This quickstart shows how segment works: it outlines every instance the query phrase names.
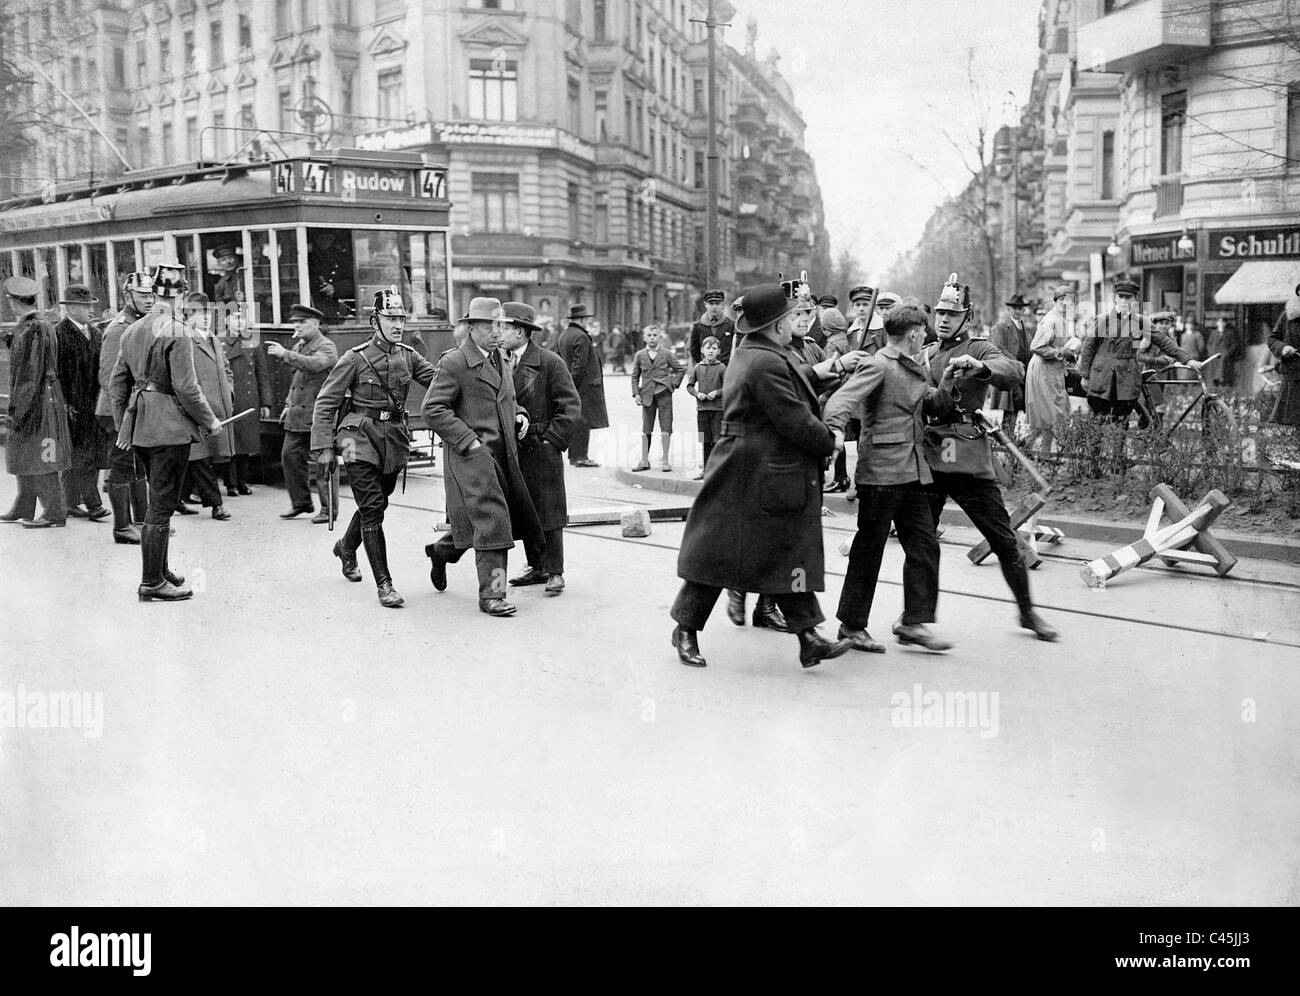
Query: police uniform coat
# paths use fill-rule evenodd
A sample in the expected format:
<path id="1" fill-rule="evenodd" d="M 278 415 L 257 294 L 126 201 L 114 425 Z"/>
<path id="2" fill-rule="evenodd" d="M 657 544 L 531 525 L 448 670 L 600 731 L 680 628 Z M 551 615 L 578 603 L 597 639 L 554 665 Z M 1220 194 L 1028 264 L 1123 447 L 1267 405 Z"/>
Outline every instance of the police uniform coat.
<path id="1" fill-rule="evenodd" d="M 156 447 L 198 442 L 214 419 L 213 411 L 199 386 L 195 369 L 193 332 L 168 314 L 152 313 L 132 324 L 123 335 L 120 349 L 110 380 L 110 394 L 115 422 L 119 427 L 118 446 Z"/>
<path id="2" fill-rule="evenodd" d="M 404 408 L 411 380 L 428 387 L 434 375 L 434 365 L 403 343 L 385 344 L 375 335 L 370 340 L 346 351 L 327 377 L 316 398 L 311 429 L 311 448 L 313 452 L 334 449 L 342 463 L 362 462 L 374 465 L 384 474 L 398 471 L 408 463 L 411 435 Z M 339 409 L 347 395 L 350 399 L 336 432 L 335 425 Z"/>
<path id="3" fill-rule="evenodd" d="M 97 470 L 108 466 L 108 447 L 111 443 L 95 417 L 99 391 L 98 377 L 102 338 L 100 328 L 88 322 L 84 334 L 71 319 L 65 317 L 55 327 L 58 357 L 58 376 L 68 410 L 68 423 L 71 442 L 73 467 L 80 470 Z"/>
<path id="4" fill-rule="evenodd" d="M 485 550 L 510 549 L 515 538 L 530 540 L 544 547 L 541 526 L 519 463 L 516 441 L 516 415 L 524 410 L 517 402 L 513 380 L 506 360 L 498 373 L 472 339 L 467 338 L 461 346 L 443 353 L 422 404 L 423 419 L 443 441 L 447 514 L 456 548 Z M 482 445 L 470 450 L 476 438 Z"/>
<path id="5" fill-rule="evenodd" d="M 271 408 L 274 399 L 271 381 L 263 352 L 249 340 L 238 337 L 226 339 L 225 351 L 233 397 L 232 414 L 251 408 L 256 412 L 231 424 L 234 454 L 255 455 L 261 453 L 260 408 Z"/>
<path id="6" fill-rule="evenodd" d="M 230 371 L 226 359 L 224 348 L 218 339 L 210 334 L 194 330 L 194 363 L 196 376 L 201 390 L 216 417 L 223 421 L 233 415 Z M 209 458 L 218 463 L 228 461 L 233 452 L 233 424 L 228 424 L 215 433 L 205 437 L 191 446 L 190 461 Z"/>
<path id="7" fill-rule="evenodd" d="M 98 383 L 100 388 L 95 411 L 96 416 L 114 417 L 109 388 L 113 369 L 119 353 L 122 337 L 127 328 L 142 316 L 129 306 L 122 309 L 107 325 L 103 331 L 99 357 Z"/>
<path id="8" fill-rule="evenodd" d="M 286 412 L 283 425 L 286 431 L 309 432 L 313 430 L 314 409 L 318 394 L 327 377 L 339 359 L 337 348 L 322 332 L 315 339 L 297 341 L 292 351 L 282 354 L 280 360 L 295 371 L 285 402 Z"/>
<path id="9" fill-rule="evenodd" d="M 1081 376 L 1089 381 L 1088 395 L 1109 400 L 1113 384 L 1117 401 L 1135 401 L 1139 393 L 1140 365 L 1138 359 L 1138 347 L 1142 339 L 1149 336 L 1153 347 L 1185 364 L 1191 356 L 1178 347 L 1172 336 L 1152 326 L 1144 316 L 1122 315 L 1113 310 L 1090 321 L 1083 337 L 1079 364 Z"/>
<path id="10" fill-rule="evenodd" d="M 1033 355 L 1031 349 L 1033 331 L 1023 319 L 1018 327 L 1009 315 L 1005 315 L 991 330 L 989 340 L 1004 355 L 1013 358 L 1026 369 Z M 1025 409 L 1023 381 L 1009 389 L 994 389 L 990 406 L 993 410 L 1018 411 Z"/>
<path id="11" fill-rule="evenodd" d="M 735 346 L 724 383 L 722 435 L 713 448 L 703 484 L 689 513 L 677 563 L 680 578 L 705 585 L 772 594 L 824 590 L 824 561 L 822 540 L 821 487 L 824 460 L 834 452 L 834 435 L 820 420 L 816 391 L 793 356 L 764 335 L 748 335 Z"/>
<path id="12" fill-rule="evenodd" d="M 8 414 L 11 420 L 11 428 L 5 448 L 7 472 L 16 476 L 37 476 L 72 469 L 72 451 L 65 402 L 57 374 L 57 347 L 55 334 L 49 324 L 41 320 L 37 312 L 31 312 L 19 320 L 10 340 L 10 382 Z"/>
<path id="13" fill-rule="evenodd" d="M 529 341 L 514 369 L 513 380 L 517 405 L 528 413 L 530 424 L 527 435 L 517 445 L 519 464 L 542 529 L 550 530 L 564 527 L 567 523 L 567 503 L 562 452 L 568 448 L 574 421 L 580 411 L 581 404 L 577 390 L 566 367 L 557 355 Z"/>
<path id="14" fill-rule="evenodd" d="M 1288 301 L 1286 309 L 1278 318 L 1270 334 L 1267 345 L 1270 352 L 1278 360 L 1277 367 L 1281 380 L 1280 393 L 1270 416 L 1270 422 L 1300 426 L 1300 352 L 1282 358 L 1282 348 L 1289 345 L 1300 351 L 1300 301 Z"/>
<path id="15" fill-rule="evenodd" d="M 956 407 L 968 413 L 982 408 L 989 388 L 1006 391 L 1023 381 L 1025 367 L 1016 360 L 1003 354 L 991 341 L 971 339 L 968 331 L 964 329 L 947 341 L 941 340 L 925 349 L 924 355 L 930 385 L 938 386 L 949 361 L 957 356 L 968 355 L 982 361 L 988 368 L 979 376 L 967 376 L 953 382 Z M 925 437 L 925 456 L 932 472 L 969 474 L 977 478 L 995 480 L 990 442 L 968 419 L 957 421 L 953 420 L 959 413 L 953 412 L 940 418 L 940 424 L 927 426 Z"/>
<path id="16" fill-rule="evenodd" d="M 603 369 L 587 332 L 581 325 L 571 322 L 559 336 L 556 345 L 556 351 L 568 368 L 582 401 L 582 417 L 590 428 L 595 429 L 608 427 L 609 423 L 603 384 Z"/>

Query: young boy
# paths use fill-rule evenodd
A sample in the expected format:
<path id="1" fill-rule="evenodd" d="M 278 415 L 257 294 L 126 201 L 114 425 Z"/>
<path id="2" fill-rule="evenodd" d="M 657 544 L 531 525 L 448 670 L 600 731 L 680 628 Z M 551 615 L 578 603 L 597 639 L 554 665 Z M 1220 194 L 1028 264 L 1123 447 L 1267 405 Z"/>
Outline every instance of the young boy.
<path id="1" fill-rule="evenodd" d="M 637 404 L 643 407 L 642 446 L 641 459 L 634 471 L 650 470 L 649 449 L 657 411 L 662 449 L 661 471 L 670 473 L 669 451 L 673 420 L 672 393 L 681 384 L 685 371 L 685 365 L 673 355 L 670 349 L 659 347 L 660 331 L 659 326 L 651 325 L 644 330 L 645 347 L 635 355 L 631 379 L 632 393 Z"/>
<path id="2" fill-rule="evenodd" d="M 701 348 L 702 360 L 689 373 L 686 387 L 688 392 L 697 399 L 697 423 L 703 448 L 703 462 L 701 471 L 694 480 L 702 480 L 709 456 L 714 444 L 720 435 L 722 418 L 722 387 L 726 366 L 720 362 L 720 342 L 715 336 L 708 336 L 703 340 Z"/>

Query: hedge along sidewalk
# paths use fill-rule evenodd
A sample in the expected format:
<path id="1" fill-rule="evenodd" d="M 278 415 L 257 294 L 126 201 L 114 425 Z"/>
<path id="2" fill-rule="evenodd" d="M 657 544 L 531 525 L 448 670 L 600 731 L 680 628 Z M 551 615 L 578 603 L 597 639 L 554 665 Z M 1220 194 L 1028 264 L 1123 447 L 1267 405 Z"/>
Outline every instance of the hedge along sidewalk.
<path id="1" fill-rule="evenodd" d="M 1118 547 L 1134 542 L 1144 534 L 1145 517 L 1140 521 L 1125 522 L 1056 513 L 1049 493 L 1046 511 L 1037 518 L 1040 524 L 1060 528 L 1065 534 L 1066 544 L 1072 539 L 1093 541 Z M 1237 557 L 1274 560 L 1300 565 L 1300 540 L 1266 536 L 1223 529 L 1216 526 L 1212 531 Z M 701 489 L 701 482 L 668 475 L 654 475 L 618 469 L 614 475 L 623 484 L 639 486 L 647 490 L 693 498 Z M 856 516 L 856 502 L 848 502 L 842 494 L 823 494 L 821 503 L 839 516 Z M 942 524 L 973 528 L 969 518 L 950 500 L 946 505 L 941 520 Z M 1201 495 L 1179 495 L 1189 505 Z M 1050 547 L 1050 551 L 1070 554 L 1069 547 Z"/>

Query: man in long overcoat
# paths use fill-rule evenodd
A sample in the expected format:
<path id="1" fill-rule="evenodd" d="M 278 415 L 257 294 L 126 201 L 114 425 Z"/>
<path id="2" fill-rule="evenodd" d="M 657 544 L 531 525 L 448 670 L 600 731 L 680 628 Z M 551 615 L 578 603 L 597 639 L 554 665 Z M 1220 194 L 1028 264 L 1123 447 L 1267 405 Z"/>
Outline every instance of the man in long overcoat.
<path id="1" fill-rule="evenodd" d="M 1031 348 L 1033 329 L 1028 326 L 1025 317 L 1030 305 L 1019 292 L 1006 302 L 1007 312 L 992 328 L 989 340 L 1002 354 L 1016 360 L 1025 370 L 1032 356 Z M 1013 427 L 1012 423 L 1017 413 L 1025 410 L 1024 381 L 1020 382 L 1006 389 L 993 390 L 989 408 L 1004 412 L 1004 427 L 1009 433 Z"/>
<path id="2" fill-rule="evenodd" d="M 200 388 L 217 418 L 224 422 L 234 414 L 230 371 L 223 346 L 212 330 L 213 317 L 206 294 L 196 291 L 189 294 L 186 301 L 186 322 L 194 341 L 193 357 L 196 375 Z M 192 445 L 185 494 L 191 487 L 198 493 L 204 507 L 210 508 L 213 520 L 227 520 L 232 516 L 224 507 L 218 477 L 223 472 L 233 452 L 233 422 Z"/>
<path id="3" fill-rule="evenodd" d="M 95 409 L 98 398 L 98 370 L 102 340 L 101 329 L 91 322 L 92 306 L 97 303 L 87 285 L 74 284 L 67 287 L 59 303 L 63 306 L 66 315 L 55 327 L 58 355 L 58 375 L 68 412 L 69 432 L 72 445 L 72 467 L 61 475 L 69 515 L 94 520 L 106 519 L 110 512 L 104 507 L 98 486 L 98 471 L 107 465 L 107 449 L 110 443 L 95 416 Z"/>
<path id="4" fill-rule="evenodd" d="M 502 311 L 498 298 L 473 298 L 466 319 L 470 333 L 463 345 L 443 353 L 421 407 L 426 423 L 443 440 L 447 515 L 452 529 L 424 549 L 431 560 L 431 580 L 437 590 L 446 590 L 446 564 L 457 562 L 468 548 L 476 550 L 479 610 L 497 617 L 514 615 L 516 607 L 505 599 L 507 556 L 516 537 L 544 546 L 540 524 L 519 464 L 516 441 L 528 433 L 529 419 L 516 400 L 513 380 L 500 355 Z"/>
<path id="5" fill-rule="evenodd" d="M 510 325 L 503 331 L 502 350 L 511 369 L 517 404 L 528 414 L 529 428 L 518 444 L 519 465 L 538 516 L 546 545 L 540 549 L 530 540 L 523 541 L 529 568 L 521 575 L 510 580 L 512 586 L 544 584 L 547 595 L 559 595 L 565 587 L 563 533 L 568 518 L 563 453 L 567 447 L 581 403 L 569 372 L 558 356 L 532 342 L 532 334 L 540 330 L 531 307 L 518 301 L 503 304 L 503 315 Z"/>
<path id="6" fill-rule="evenodd" d="M 805 668 L 843 653 L 851 642 L 829 643 L 814 628 L 824 620 L 815 593 L 825 589 L 820 485 L 824 461 L 835 451 L 835 436 L 819 419 L 818 393 L 787 348 L 793 331 L 795 304 L 778 284 L 750 287 L 741 295 L 737 332 L 747 336 L 733 351 L 725 386 L 722 434 L 713 451 L 703 485 L 689 513 L 678 561 L 678 574 L 684 581 L 670 613 L 677 623 L 671 640 L 683 665 L 704 667 L 697 638 L 723 588 L 772 594 L 800 645 L 800 660 Z"/>
<path id="7" fill-rule="evenodd" d="M 257 416 L 248 416 L 233 423 L 232 455 L 227 467 L 226 490 L 227 496 L 248 495 L 252 493 L 247 483 L 249 458 L 261 453 L 261 421 L 270 417 L 274 394 L 265 356 L 255 340 L 242 310 L 227 310 L 226 334 L 221 336 L 230 373 L 234 412 L 241 412 L 250 408 L 257 409 Z"/>
<path id="8" fill-rule="evenodd" d="M 10 339 L 10 376 L 9 405 L 6 417 L 10 430 L 6 446 L 6 470 L 18 478 L 18 494 L 12 508 L 0 518 L 0 522 L 21 522 L 24 527 L 35 528 L 66 525 L 66 510 L 59 474 L 73 466 L 66 408 L 57 375 L 57 346 L 53 329 L 42 319 L 36 305 L 40 286 L 32 279 L 15 275 L 3 282 L 8 305 L 18 320 Z M 39 497 L 43 515 L 36 517 L 36 501 Z"/>
<path id="9" fill-rule="evenodd" d="M 569 448 L 569 462 L 576 467 L 595 467 L 600 465 L 589 458 L 588 450 L 591 430 L 608 427 L 609 423 L 604 392 L 602 364 L 583 323 L 594 318 L 582 303 L 570 307 L 568 324 L 557 340 L 556 351 L 568 368 L 582 401 L 582 411 L 575 423 Z"/>

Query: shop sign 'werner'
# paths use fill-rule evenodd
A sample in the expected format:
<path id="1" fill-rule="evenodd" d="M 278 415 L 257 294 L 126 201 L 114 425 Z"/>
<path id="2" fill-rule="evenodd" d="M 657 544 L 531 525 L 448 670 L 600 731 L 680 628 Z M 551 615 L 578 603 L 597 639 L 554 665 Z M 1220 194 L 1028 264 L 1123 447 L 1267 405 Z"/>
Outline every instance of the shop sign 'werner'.
<path id="1" fill-rule="evenodd" d="M 296 193 L 337 196 L 342 200 L 407 198 L 441 199 L 446 197 L 446 168 L 419 166 L 408 170 L 342 166 L 337 164 L 305 160 L 295 160 L 276 164 L 273 180 L 276 193 Z"/>

